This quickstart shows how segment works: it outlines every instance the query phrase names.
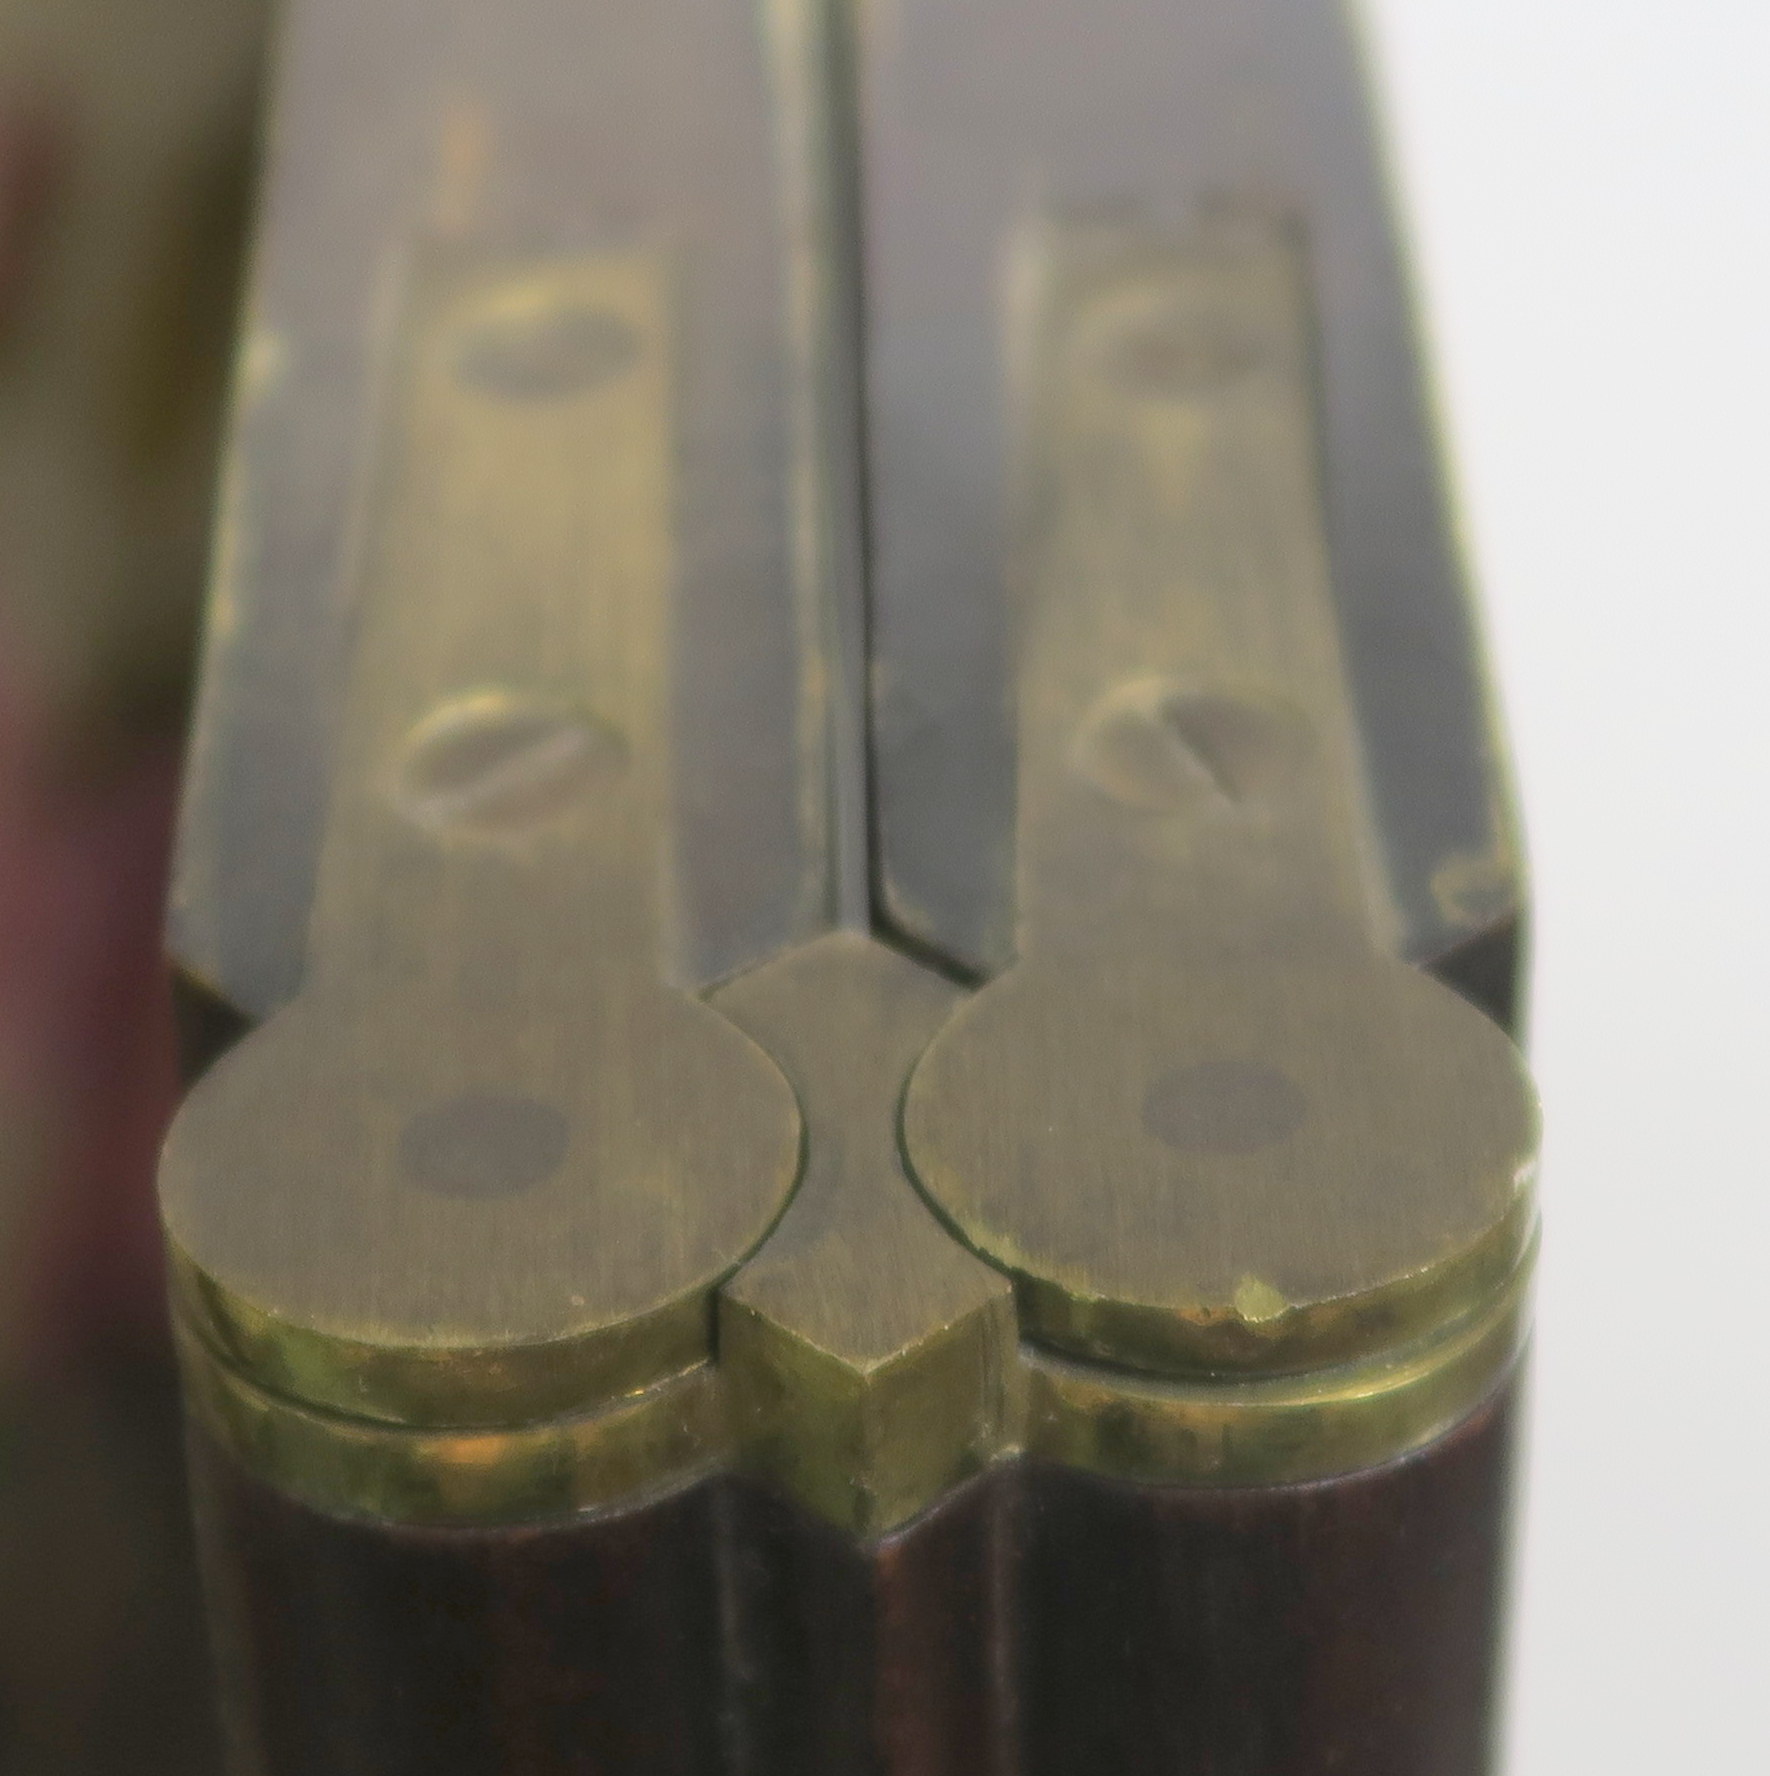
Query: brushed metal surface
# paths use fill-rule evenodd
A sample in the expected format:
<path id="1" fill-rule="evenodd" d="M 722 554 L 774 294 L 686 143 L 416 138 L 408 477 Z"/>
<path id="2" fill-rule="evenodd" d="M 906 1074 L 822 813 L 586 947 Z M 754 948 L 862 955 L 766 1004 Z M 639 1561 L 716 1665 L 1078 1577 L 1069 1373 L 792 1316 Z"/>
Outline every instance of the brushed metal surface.
<path id="1" fill-rule="evenodd" d="M 830 904 L 824 684 L 810 669 L 824 616 L 800 545 L 820 490 L 802 485 L 799 340 L 787 286 L 792 246 L 815 226 L 782 183 L 787 146 L 775 100 L 781 54 L 756 11 L 719 0 L 661 0 L 636 10 L 557 0 L 302 0 L 284 10 L 255 263 L 236 383 L 234 423 L 171 920 L 175 958 L 219 997 L 254 1019 L 287 1002 L 298 988 L 362 582 L 356 561 L 411 262 L 426 241 L 509 256 L 648 247 L 672 258 L 680 344 L 674 537 L 678 611 L 672 743 L 677 858 L 672 974 L 692 983 L 721 977 L 828 923 Z"/>
<path id="2" fill-rule="evenodd" d="M 1223 198 L 1295 220 L 1306 239 L 1313 293 L 1328 562 L 1365 754 L 1377 837 L 1408 960 L 1428 966 L 1490 938 L 1488 952 L 1459 954 L 1449 969 L 1502 1018 L 1515 1006 L 1520 873 L 1506 780 L 1446 506 L 1382 155 L 1351 17 L 1341 0 L 894 0 L 861 11 L 876 798 L 881 909 L 900 931 L 973 973 L 1000 970 L 1014 950 L 1014 661 L 1017 629 L 1013 513 L 1018 387 L 1007 340 L 1017 299 L 1016 244 L 1040 224 L 1108 219 L 1170 229 Z"/>
<path id="3" fill-rule="evenodd" d="M 1016 542 L 1023 640 L 1018 676 L 1018 961 L 945 1023 L 916 1067 L 904 1101 L 905 1152 L 914 1174 L 969 1245 L 1015 1276 L 1023 1334 L 1070 1354 L 1234 1389 L 1231 1378 L 1395 1361 L 1410 1345 L 1496 1313 L 1528 1257 L 1535 1221 L 1536 1105 L 1520 1056 L 1504 1034 L 1453 992 L 1397 958 L 1386 878 L 1373 857 L 1363 761 L 1340 657 L 1319 516 L 1303 268 L 1284 231 L 1256 217 L 1223 217 L 1174 236 L 1108 224 L 1036 231 L 1023 243 L 1024 312 L 1014 371 L 1022 395 Z M 1138 1416 L 1133 1390 L 1106 1385 L 1097 1411 Z M 1508 1363 L 1516 1339 L 1499 1337 L 1491 1354 Z"/>
<path id="4" fill-rule="evenodd" d="M 161 1168 L 161 1201 L 185 1313 L 248 1375 L 309 1405 L 433 1429 L 576 1413 L 662 1381 L 711 1355 L 711 1292 L 772 1227 L 799 1176 L 801 1123 L 787 1079 L 734 1025 L 667 979 L 670 681 L 679 444 L 673 286 L 663 254 L 642 252 L 430 268 L 416 279 L 363 557 L 364 588 L 301 993 L 206 1074 L 182 1109 Z"/>
<path id="5" fill-rule="evenodd" d="M 312 0 L 293 22 L 289 96 L 242 398 L 180 886 L 180 959 L 258 1027 L 197 1085 L 168 1153 L 163 1192 L 238 1702 L 269 1768 L 351 1758 L 351 1736 L 307 1719 L 276 1666 L 279 1598 L 365 1649 L 304 1679 L 358 1709 L 373 1744 L 411 1738 L 428 1642 L 463 1706 L 459 1761 L 583 1768 L 595 1725 L 627 1768 L 1024 1769 L 1048 1755 L 1020 1730 L 1066 1696 L 1049 1743 L 1124 1745 L 1111 1682 L 1086 1701 L 1050 1677 L 1051 1649 L 1145 1575 L 1069 1571 L 1110 1518 L 1153 1570 L 1185 1549 L 1318 1615 L 1373 1596 L 1332 1563 L 1382 1543 L 1381 1500 L 1413 1498 L 1436 1546 L 1473 1551 L 1448 1586 L 1432 1553 L 1397 1567 L 1392 1635 L 1491 1633 L 1489 1529 L 1505 1451 L 1491 1427 L 1526 1333 L 1535 1235 L 1535 1101 L 1506 1034 L 1422 969 L 1486 954 L 1506 1005 L 1517 864 L 1430 461 L 1394 255 L 1342 20 L 1318 0 L 1068 5 L 592 4 L 400 0 L 370 17 Z M 1275 1732 L 1314 1707 L 1313 1675 L 1254 1656 L 1289 1642 L 1225 1616 L 1224 1655 Z M 1331 1717 L 1324 1746 L 1401 1745 L 1389 1666 Z M 644 1632 L 606 1666 L 688 1699 L 672 1727 L 595 1691 L 623 1622 Z M 1136 1757 L 1182 1742 L 1194 1716 L 1140 1666 Z M 1286 1589 L 1263 1563 L 1316 1520 L 1333 1544 Z M 637 1586 L 659 1581 L 632 1609 L 566 1594 L 576 1572 Z M 350 219 L 330 283 L 290 256 Z M 1187 1647 L 1189 1684 L 1209 1660 L 1159 1611 L 1137 1645 Z M 348 142 L 387 147 L 363 193 L 346 193 Z M 1251 1744 L 1206 1709 L 1202 1761 Z M 462 1620 L 514 1637 L 476 1667 Z M 434 1583 L 449 1620 L 428 1624 L 402 1599 Z M 660 1523 L 692 1537 L 656 1566 Z"/>

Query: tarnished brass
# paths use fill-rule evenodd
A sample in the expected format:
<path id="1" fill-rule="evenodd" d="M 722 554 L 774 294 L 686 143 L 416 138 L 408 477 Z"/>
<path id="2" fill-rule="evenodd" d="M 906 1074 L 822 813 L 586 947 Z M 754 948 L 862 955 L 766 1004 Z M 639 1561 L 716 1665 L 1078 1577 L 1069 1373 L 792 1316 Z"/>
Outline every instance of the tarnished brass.
<path id="1" fill-rule="evenodd" d="M 1529 1326 L 1529 1253 L 1491 1307 L 1434 1334 L 1352 1363 L 1304 1373 L 1172 1380 L 1094 1368 L 1035 1348 L 1027 1353 L 1029 1383 L 1024 1442 L 1030 1452 L 1068 1465 L 1150 1485 L 1273 1486 L 1355 1472 L 1421 1448 L 1453 1427 L 1488 1396 L 1516 1358 Z"/>
<path id="2" fill-rule="evenodd" d="M 1165 1393 L 1039 1363 L 1034 1422 L 1066 1457 L 1143 1477 L 1218 1472 L 1267 1481 L 1357 1464 L 1412 1442 L 1492 1383 L 1513 1354 L 1515 1334 L 1485 1329 L 1515 1288 L 1534 1234 L 1535 1105 L 1515 1049 L 1467 1003 L 1386 953 L 1390 931 L 1338 646 L 1318 513 L 1304 304 L 1294 255 L 1273 226 L 1227 219 L 1177 243 L 1126 231 L 1053 230 L 1028 243 L 1022 363 L 1027 446 L 1019 529 L 1025 622 L 1020 668 L 1020 961 L 949 1021 L 919 1065 L 905 1101 L 906 1150 L 920 1181 L 970 1245 L 1015 1275 L 1023 1329 L 1042 1346 L 1198 1385 Z M 1397 1419 L 1395 1388 L 1425 1393 Z M 1311 1377 L 1274 1393 L 1267 1376 Z"/>
<path id="3" fill-rule="evenodd" d="M 657 1776 L 1352 1768 L 1476 1776 L 1489 1741 L 1507 1491 L 1536 1243 L 1536 1107 L 1515 1046 L 1523 891 L 1500 757 L 1432 456 L 1405 290 L 1342 0 L 644 0 L 298 0 L 288 10 L 171 919 L 174 956 L 210 1017 L 163 1176 L 198 1508 L 233 1759 L 254 1772 L 587 1767 Z"/>
<path id="4" fill-rule="evenodd" d="M 758 8 L 722 0 L 498 0 L 295 0 L 280 8 L 269 137 L 223 485 L 224 495 L 170 911 L 171 944 L 182 973 L 242 1019 L 260 1023 L 292 1001 L 305 981 L 316 886 L 366 590 L 360 546 L 380 514 L 376 469 L 399 413 L 393 358 L 408 329 L 413 243 L 445 242 L 459 264 L 509 268 L 535 255 L 655 249 L 669 259 L 671 348 L 669 838 L 666 975 L 699 990 L 827 928 L 830 901 L 827 661 L 804 641 L 822 628 L 820 575 L 841 550 L 842 465 L 804 369 L 828 350 L 815 334 L 820 236 L 805 100 L 788 116 L 787 92 L 812 54 L 770 40 Z"/>
<path id="5" fill-rule="evenodd" d="M 896 1127 L 901 1081 L 961 996 L 950 984 L 861 933 L 838 932 L 738 981 L 714 1002 L 781 1060 L 802 1094 L 810 1137 L 807 1173 L 788 1215 L 764 1248 L 721 1292 L 720 1357 L 747 1459 L 832 1521 L 863 1535 L 885 1530 L 914 1515 L 1017 1437 L 1016 1331 L 1010 1283 L 942 1231 L 904 1173 Z"/>
<path id="6" fill-rule="evenodd" d="M 426 1428 L 509 1425 L 551 1414 L 582 1414 L 707 1361 L 714 1287 L 760 1240 L 785 1204 L 800 1162 L 798 1115 L 780 1071 L 726 1019 L 662 980 L 662 910 L 668 844 L 666 626 L 672 559 L 671 317 L 664 263 L 641 254 L 421 275 L 362 570 L 370 580 L 301 996 L 216 1066 L 189 1100 L 166 1153 L 161 1190 L 182 1308 L 215 1351 L 259 1385 L 321 1408 Z"/>
<path id="7" fill-rule="evenodd" d="M 724 1464 L 732 1451 L 723 1397 L 713 1368 L 703 1361 L 659 1384 L 585 1413 L 499 1427 L 428 1429 L 392 1425 L 315 1409 L 257 1386 L 186 1330 L 180 1340 L 187 1402 L 207 1427 L 258 1471 L 297 1496 L 323 1507 L 413 1524 L 492 1523 L 528 1520 L 629 1503 Z"/>
<path id="8" fill-rule="evenodd" d="M 958 992 L 864 936 L 837 935 L 736 982 L 715 1003 L 785 1065 L 808 1121 L 810 1170 L 785 1224 L 722 1295 L 720 1369 L 744 1456 L 843 1527 L 870 1534 L 911 1516 L 974 1467 L 1016 1444 L 1134 1477 L 1272 1481 L 1374 1461 L 1432 1435 L 1482 1395 L 1517 1347 L 1519 1279 L 1533 1225 L 1531 1104 L 1509 1043 L 1450 993 L 1378 952 L 1381 913 L 1318 536 L 1300 296 L 1290 255 L 1269 229 L 1235 226 L 1181 246 L 1050 235 L 1035 247 L 1043 308 L 1023 347 L 1030 373 L 1021 819 L 1022 963 L 954 1016 Z M 184 1307 L 216 1353 L 199 1395 L 237 1441 L 296 1489 L 390 1513 L 503 1515 L 589 1502 L 610 1471 L 654 1483 L 715 1454 L 707 1292 L 761 1240 L 795 1176 L 796 1120 L 777 1073 L 713 1013 L 658 985 L 660 633 L 667 588 L 666 322 L 660 271 L 638 259 L 441 282 L 411 345 L 410 398 L 369 564 L 376 586 L 318 908 L 310 990 L 199 1087 L 166 1161 L 166 1206 Z M 932 1037 L 907 1099 L 906 1138 L 920 1177 L 968 1242 L 1016 1276 L 1025 1329 L 1072 1360 L 1032 1354 L 1023 1427 L 1007 1283 L 938 1230 L 903 1175 L 893 1125 L 897 1087 Z M 1184 1387 L 1076 1367 L 1075 1357 L 1131 1366 Z M 434 1269 L 383 1275 L 387 1250 L 423 1254 Z"/>
<path id="9" fill-rule="evenodd" d="M 194 1093 L 167 1156 L 164 1191 L 195 1406 L 256 1471 L 321 1506 L 415 1522 L 506 1522 L 630 1500 L 719 1466 L 740 1465 L 858 1538 L 895 1530 L 980 1468 L 1021 1451 L 1140 1482 L 1263 1486 L 1366 1468 L 1436 1438 L 1489 1395 L 1521 1345 L 1535 1232 L 1533 1100 L 1509 1040 L 1453 993 L 1399 960 L 1343 672 L 1318 511 L 1305 296 L 1294 246 L 1272 224 L 1240 216 L 1186 233 L 1044 226 L 1026 238 L 1015 287 L 1021 396 L 1019 961 L 974 995 L 859 928 L 796 944 L 699 1000 L 664 984 L 673 429 L 668 261 L 644 252 L 421 274 L 362 565 L 370 582 L 302 995 L 219 1064 Z"/>

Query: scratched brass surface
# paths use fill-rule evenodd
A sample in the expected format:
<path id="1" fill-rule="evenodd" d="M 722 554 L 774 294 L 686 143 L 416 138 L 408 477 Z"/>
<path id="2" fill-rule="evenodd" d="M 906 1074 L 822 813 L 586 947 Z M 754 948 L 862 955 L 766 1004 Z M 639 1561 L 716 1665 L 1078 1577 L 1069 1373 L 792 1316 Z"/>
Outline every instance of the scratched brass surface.
<path id="1" fill-rule="evenodd" d="M 1202 1416 L 1243 1409 L 1231 1377 L 1317 1372 L 1492 1315 L 1526 1260 L 1534 1223 L 1535 1103 L 1515 1049 L 1484 1016 L 1392 955 L 1393 917 L 1373 862 L 1357 737 L 1338 653 L 1318 505 L 1304 303 L 1298 260 L 1277 227 L 1227 218 L 1177 241 L 1124 230 L 1053 230 L 1026 242 L 1022 352 L 1027 443 L 1021 511 L 1019 962 L 947 1023 L 916 1068 L 904 1107 L 906 1154 L 932 1199 L 972 1247 L 1015 1275 L 1024 1331 L 1069 1354 L 1213 1385 L 1196 1397 Z M 1154 1411 L 1134 1384 L 1095 1388 L 1101 1417 Z M 1361 1383 L 1324 1381 L 1342 1418 Z M 1511 1358 L 1512 1340 L 1496 1340 L 1484 1384 Z M 1090 1459 L 1115 1463 L 1110 1437 L 1089 1444 Z M 1185 1419 L 1189 1405 L 1173 1395 L 1161 1411 Z"/>
<path id="2" fill-rule="evenodd" d="M 780 1071 L 724 1018 L 661 978 L 669 711 L 665 672 L 673 465 L 670 288 L 663 260 L 637 253 L 422 276 L 363 568 L 369 580 L 301 997 L 224 1057 L 192 1093 L 167 1147 L 161 1194 L 184 1310 L 219 1351 L 272 1389 L 366 1417 L 429 1425 L 503 1424 L 589 1406 L 656 1383 L 709 1355 L 712 1289 L 760 1240 L 783 1207 L 799 1167 L 799 1117 Z"/>

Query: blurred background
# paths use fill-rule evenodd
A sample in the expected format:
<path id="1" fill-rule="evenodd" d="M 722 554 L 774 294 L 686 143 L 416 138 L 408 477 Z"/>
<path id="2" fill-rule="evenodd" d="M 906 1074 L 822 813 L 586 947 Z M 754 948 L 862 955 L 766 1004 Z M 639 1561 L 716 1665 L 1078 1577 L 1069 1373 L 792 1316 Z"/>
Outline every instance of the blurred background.
<path id="1" fill-rule="evenodd" d="M 0 0 L 0 1768 L 7 1776 L 202 1775 L 213 1767 L 170 1359 L 162 1317 L 151 1169 L 176 1077 L 159 940 L 161 896 L 194 623 L 202 590 L 216 434 L 252 168 L 263 9 L 257 0 Z"/>
<path id="2" fill-rule="evenodd" d="M 1533 1056 L 1548 1109 L 1547 1222 L 1510 1733 L 1511 1776 L 1770 1768 L 1770 1714 L 1759 1697 L 1770 1646 L 1769 1388 L 1766 965 L 1770 467 L 1770 7 L 1738 0 L 1363 0 L 1492 655 L 1516 750 L 1536 885 Z M 260 0 L 0 0 L 0 1772 L 202 1773 L 210 1769 L 149 1183 L 175 1072 L 158 961 L 159 896 L 205 549 L 217 421 L 249 194 L 265 8 Z"/>
<path id="3" fill-rule="evenodd" d="M 1763 1266 L 1770 1251 L 1770 972 L 1765 935 L 1770 866 L 1770 6 L 1743 0 L 1368 0 L 1474 569 L 1521 781 L 1535 904 L 1532 1057 L 1546 1107 L 1543 1252 L 1511 1732 L 1512 1776 L 1770 1770 L 1770 1511 L 1770 1321 Z"/>

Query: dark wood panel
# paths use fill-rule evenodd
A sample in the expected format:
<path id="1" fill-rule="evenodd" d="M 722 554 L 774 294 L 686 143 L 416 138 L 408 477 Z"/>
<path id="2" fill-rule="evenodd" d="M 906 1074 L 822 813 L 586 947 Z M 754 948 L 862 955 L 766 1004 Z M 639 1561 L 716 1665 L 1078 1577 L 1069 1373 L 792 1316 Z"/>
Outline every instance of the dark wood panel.
<path id="1" fill-rule="evenodd" d="M 212 1595 L 237 1776 L 1092 1776 L 1481 1776 L 1491 1765 L 1517 1382 L 1439 1444 L 1383 1468 L 1323 1483 L 1250 1491 L 1135 1488 L 1035 1463 L 999 1467 L 896 1535 L 862 1545 L 748 1481 L 716 1480 L 628 1512 L 518 1529 L 423 1531 L 329 1518 L 264 1488 L 200 1435 L 192 1450 L 212 1557 Z"/>
<path id="2" fill-rule="evenodd" d="M 211 1610 L 234 1776 L 670 1776 L 710 1776 L 723 1769 L 719 1713 L 721 1662 L 713 1486 L 704 1484 L 622 1514 L 505 1530 L 422 1530 L 328 1517 L 262 1486 L 201 1432 L 195 1432 L 191 1458 L 209 1563 Z"/>
<path id="3" fill-rule="evenodd" d="M 904 1530 L 866 1546 L 752 1485 L 733 1486 L 728 1503 L 733 1644 L 734 1776 L 985 1776 L 1005 1768 L 996 1678 L 1005 1611 L 1002 1529 L 1006 1471 L 1000 1470 L 960 1491 Z"/>
<path id="4" fill-rule="evenodd" d="M 1334 1481 L 1255 1491 L 1136 1489 L 1045 1466 L 1024 1475 L 1017 1534 L 1023 1633 L 1020 1654 L 1025 1776 L 1456 1776 L 1479 1776 L 1491 1768 L 1507 1519 L 1519 1389 L 1517 1380 L 1437 1446 L 1378 1469 Z"/>

